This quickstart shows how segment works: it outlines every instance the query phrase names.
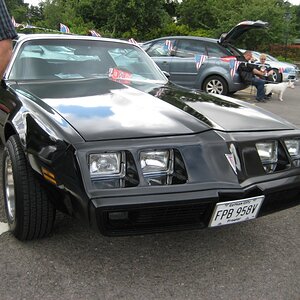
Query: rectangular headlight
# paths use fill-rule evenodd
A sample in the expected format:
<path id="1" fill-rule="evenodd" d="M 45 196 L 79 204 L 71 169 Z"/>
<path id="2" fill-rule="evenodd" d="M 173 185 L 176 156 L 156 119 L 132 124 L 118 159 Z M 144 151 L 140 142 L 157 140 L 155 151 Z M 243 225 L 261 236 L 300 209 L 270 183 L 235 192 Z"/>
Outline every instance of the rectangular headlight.
<path id="1" fill-rule="evenodd" d="M 277 141 L 267 141 L 269 142 L 257 143 L 256 142 L 256 147 L 260 158 L 264 168 L 267 173 L 271 173 L 272 172 L 276 169 L 278 158 L 278 145 Z"/>
<path id="2" fill-rule="evenodd" d="M 91 177 L 110 176 L 116 176 L 121 174 L 121 163 L 122 153 L 120 152 L 107 152 L 105 153 L 90 154 L 89 157 L 89 168 Z"/>
<path id="3" fill-rule="evenodd" d="M 296 166 L 300 166 L 300 139 L 292 139 L 290 140 L 285 140 L 285 145 L 293 161 Z"/>
<path id="4" fill-rule="evenodd" d="M 144 175 L 159 174 L 167 174 L 171 172 L 173 167 L 172 157 L 173 153 L 174 152 L 170 149 L 168 150 L 156 150 L 142 151 L 140 154 L 140 164 Z"/>

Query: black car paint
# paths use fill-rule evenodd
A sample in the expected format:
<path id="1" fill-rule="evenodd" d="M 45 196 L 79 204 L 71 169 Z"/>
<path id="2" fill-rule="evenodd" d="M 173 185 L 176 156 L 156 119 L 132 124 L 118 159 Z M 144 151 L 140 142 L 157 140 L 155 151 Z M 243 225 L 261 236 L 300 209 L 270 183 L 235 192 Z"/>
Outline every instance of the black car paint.
<path id="1" fill-rule="evenodd" d="M 125 86 L 119 83 L 110 82 L 103 88 L 94 80 L 77 80 L 64 83 L 56 83 L 46 82 L 8 82 L 6 87 L 2 85 L 0 93 L 1 101 L 0 127 L 4 126 L 1 137 L 4 143 L 10 133 L 15 132 L 19 135 L 30 165 L 36 171 L 42 175 L 41 168 L 46 167 L 56 175 L 57 185 L 56 192 L 56 206 L 98 228 L 105 234 L 123 234 L 114 230 L 107 230 L 103 224 L 107 211 L 153 206 L 176 205 L 182 201 L 188 204 L 209 203 L 211 210 L 212 204 L 224 200 L 239 199 L 250 195 L 267 194 L 273 191 L 279 192 L 300 186 L 300 169 L 294 168 L 287 171 L 264 176 L 262 170 L 255 170 L 257 176 L 251 177 L 235 175 L 224 155 L 229 152 L 228 146 L 236 140 L 255 141 L 278 137 L 299 135 L 299 131 L 293 125 L 270 114 L 260 117 L 255 114 L 250 105 L 237 101 L 224 100 L 207 94 L 189 91 L 171 84 L 164 86 L 157 85 L 132 87 Z M 88 153 L 125 149 L 131 152 L 137 163 L 140 149 L 161 148 L 161 144 L 165 148 L 176 148 L 181 152 L 188 171 L 188 183 L 176 186 L 149 186 L 142 180 L 137 188 L 113 189 L 100 190 L 95 188 L 90 179 L 87 159 Z M 97 97 L 97 103 L 101 103 L 102 97 L 111 96 L 115 90 L 119 91 L 114 108 L 119 108 L 126 104 L 143 106 L 143 101 L 152 101 L 157 104 L 159 116 L 172 120 L 173 127 L 152 130 L 138 123 L 138 129 L 134 124 L 128 129 L 122 128 L 121 134 L 111 129 L 112 125 L 108 116 L 104 116 L 100 108 L 99 113 L 105 120 L 100 129 L 91 120 L 98 110 L 80 112 L 81 122 L 77 123 L 68 117 L 74 96 L 80 96 L 83 106 L 90 97 Z M 65 110 L 50 108 L 59 99 L 64 99 Z M 214 116 L 211 112 L 212 107 L 223 112 L 223 119 L 218 114 Z M 128 120 L 134 122 L 136 116 L 128 114 Z M 130 99 L 129 95 L 138 97 L 139 103 Z M 87 126 L 81 126 L 87 120 Z M 207 220 L 202 225 L 207 226 Z M 252 111 L 253 115 L 247 116 Z"/>
<path id="2" fill-rule="evenodd" d="M 270 115 L 252 109 L 250 105 L 246 106 L 237 101 L 220 99 L 204 93 L 191 93 L 186 89 L 178 87 L 170 83 L 164 86 L 157 84 L 132 87 L 106 79 L 94 79 L 92 80 L 80 80 L 68 82 L 38 83 L 20 83 L 16 86 L 12 87 L 25 97 L 30 97 L 33 101 L 29 101 L 26 105 L 34 105 L 41 103 L 46 114 L 58 127 L 53 131 L 62 130 L 70 131 L 72 127 L 85 141 L 91 141 L 160 136 L 191 134 L 197 133 L 212 129 L 228 131 L 284 130 L 294 128 L 291 124 Z M 143 117 L 148 115 L 152 115 L 145 124 Z"/>

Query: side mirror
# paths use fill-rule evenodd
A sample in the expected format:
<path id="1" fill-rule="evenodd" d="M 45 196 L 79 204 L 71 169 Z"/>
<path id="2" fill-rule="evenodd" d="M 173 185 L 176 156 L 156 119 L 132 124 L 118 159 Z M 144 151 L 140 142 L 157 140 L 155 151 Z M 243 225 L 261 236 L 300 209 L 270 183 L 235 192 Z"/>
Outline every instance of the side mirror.
<path id="1" fill-rule="evenodd" d="M 162 71 L 165 76 L 169 79 L 170 77 L 170 73 L 166 72 L 167 71 Z"/>

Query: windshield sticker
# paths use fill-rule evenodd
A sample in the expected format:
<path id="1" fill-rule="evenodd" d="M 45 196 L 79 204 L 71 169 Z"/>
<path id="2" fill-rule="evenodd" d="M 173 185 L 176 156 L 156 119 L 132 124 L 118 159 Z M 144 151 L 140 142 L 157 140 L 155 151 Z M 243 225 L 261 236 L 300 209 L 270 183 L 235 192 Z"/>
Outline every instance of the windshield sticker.
<path id="1" fill-rule="evenodd" d="M 129 84 L 131 82 L 132 74 L 132 73 L 115 68 L 110 68 L 109 71 L 108 77 L 113 80 L 119 82 L 123 84 Z"/>

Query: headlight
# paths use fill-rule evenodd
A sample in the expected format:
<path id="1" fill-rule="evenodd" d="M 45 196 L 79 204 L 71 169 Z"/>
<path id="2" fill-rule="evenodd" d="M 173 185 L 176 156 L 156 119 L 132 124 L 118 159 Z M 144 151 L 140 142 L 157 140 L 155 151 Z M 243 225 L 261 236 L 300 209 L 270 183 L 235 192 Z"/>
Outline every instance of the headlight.
<path id="1" fill-rule="evenodd" d="M 299 167 L 300 165 L 300 139 L 294 139 L 290 140 L 285 140 L 285 144 L 290 156 L 291 156 L 292 159 L 295 166 Z"/>
<path id="2" fill-rule="evenodd" d="M 171 184 L 174 167 L 174 152 L 172 148 L 167 150 L 156 150 L 142 151 L 140 154 L 140 163 L 143 174 L 146 181 L 149 185 L 162 185 Z"/>
<path id="3" fill-rule="evenodd" d="M 269 142 L 260 143 L 256 143 L 256 147 L 260 158 L 264 168 L 267 173 L 272 173 L 276 169 L 278 158 L 278 145 L 277 141 L 267 141 Z"/>
<path id="4" fill-rule="evenodd" d="M 140 163 L 142 170 L 143 174 L 146 175 L 161 173 L 166 174 L 170 172 L 172 168 L 172 164 L 171 157 L 172 150 L 158 150 L 154 151 L 150 150 L 151 151 L 142 151 L 140 154 Z"/>
<path id="5" fill-rule="evenodd" d="M 108 153 L 104 153 L 90 154 L 89 157 L 89 165 L 90 173 L 91 177 L 116 176 L 121 175 L 122 171 L 121 163 L 122 153 L 120 152 L 110 152 Z"/>

